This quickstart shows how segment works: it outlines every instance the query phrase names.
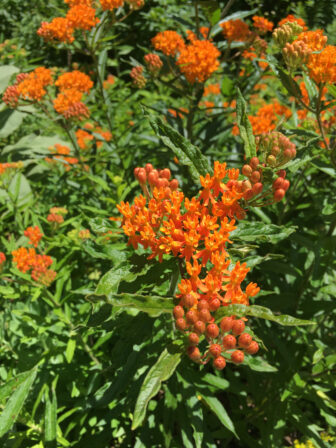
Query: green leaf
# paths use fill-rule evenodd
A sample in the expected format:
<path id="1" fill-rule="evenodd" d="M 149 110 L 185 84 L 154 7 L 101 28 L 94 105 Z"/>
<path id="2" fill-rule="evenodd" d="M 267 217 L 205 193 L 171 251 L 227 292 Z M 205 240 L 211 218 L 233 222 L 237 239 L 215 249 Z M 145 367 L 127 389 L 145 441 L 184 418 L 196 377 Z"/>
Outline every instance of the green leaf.
<path id="1" fill-rule="evenodd" d="M 268 320 L 273 321 L 281 325 L 286 326 L 316 325 L 316 323 L 311 321 L 299 319 L 293 317 L 288 315 L 276 315 L 268 308 L 256 305 L 247 306 L 239 304 L 235 304 L 233 305 L 229 305 L 225 307 L 221 307 L 215 314 L 217 320 L 218 320 L 225 316 L 237 315 L 238 316 L 251 316 Z"/>
<path id="2" fill-rule="evenodd" d="M 237 122 L 239 129 L 241 137 L 244 143 L 244 148 L 247 159 L 253 157 L 256 155 L 256 148 L 255 139 L 253 134 L 252 127 L 247 114 L 247 107 L 246 102 L 242 95 L 240 90 L 238 88 L 237 91 L 238 93 L 236 110 L 237 116 Z"/>
<path id="3" fill-rule="evenodd" d="M 4 65 L 0 67 L 0 93 L 2 93 L 8 86 L 11 78 L 14 74 L 20 72 L 19 68 L 16 67 L 12 65 Z"/>
<path id="4" fill-rule="evenodd" d="M 231 419 L 227 413 L 224 407 L 221 403 L 216 397 L 206 395 L 202 392 L 198 394 L 200 395 L 202 399 L 210 409 L 218 418 L 223 425 L 239 439 L 239 438 L 235 430 L 234 424 L 233 423 Z"/>
<path id="5" fill-rule="evenodd" d="M 275 367 L 269 364 L 264 360 L 260 357 L 250 356 L 246 356 L 244 360 L 244 364 L 247 364 L 252 370 L 260 372 L 275 372 L 279 370 Z"/>
<path id="6" fill-rule="evenodd" d="M 293 226 L 289 227 L 281 226 L 277 226 L 273 224 L 267 224 L 260 222 L 240 222 L 238 227 L 229 236 L 234 240 L 238 240 L 254 242 L 259 243 L 268 243 L 275 244 L 280 241 L 286 238 L 293 233 L 297 229 Z"/>
<path id="7" fill-rule="evenodd" d="M 0 402 L 2 401 L 8 396 L 14 393 L 18 386 L 30 376 L 31 372 L 31 371 L 21 373 L 14 378 L 10 380 L 6 383 L 0 387 Z"/>
<path id="8" fill-rule="evenodd" d="M 299 86 L 293 78 L 280 68 L 278 66 L 278 75 L 280 79 L 281 82 L 288 92 L 289 94 L 299 98 L 303 97 Z"/>
<path id="9" fill-rule="evenodd" d="M 181 347 L 173 344 L 171 346 L 163 351 L 157 361 L 151 368 L 147 374 L 141 387 L 136 403 L 133 418 L 132 431 L 141 425 L 145 417 L 148 404 L 151 398 L 152 398 L 159 392 L 162 382 L 167 380 L 174 372 L 181 360 L 182 354 Z"/>
<path id="10" fill-rule="evenodd" d="M 12 426 L 15 422 L 24 403 L 28 395 L 30 389 L 33 383 L 37 373 L 37 369 L 35 367 L 27 377 L 20 385 L 10 397 L 0 417 L 0 438 L 10 430 Z"/>
<path id="11" fill-rule="evenodd" d="M 25 114 L 19 111 L 6 108 L 0 111 L 0 138 L 5 138 L 12 134 L 15 130 L 19 128 L 22 123 Z"/>
<path id="12" fill-rule="evenodd" d="M 211 25 L 214 25 L 220 20 L 221 12 L 219 5 L 217 1 L 218 0 L 204 0 L 199 2 L 199 4 L 203 10 L 204 14 Z"/>
<path id="13" fill-rule="evenodd" d="M 204 176 L 208 173 L 212 174 L 212 168 L 207 159 L 196 146 L 192 144 L 172 127 L 166 123 L 158 116 L 148 115 L 148 118 L 153 129 L 156 134 L 161 140 L 163 144 L 173 151 L 181 164 L 187 166 L 193 179 L 198 184 L 200 175 Z"/>
<path id="14" fill-rule="evenodd" d="M 32 190 L 28 181 L 26 177 L 21 173 L 16 173 L 11 182 L 9 186 L 9 192 L 12 196 L 12 200 L 16 203 L 16 206 L 20 207 L 30 202 L 33 198 Z"/>
<path id="15" fill-rule="evenodd" d="M 66 359 L 69 364 L 70 364 L 73 358 L 76 346 L 76 339 L 72 338 L 69 338 L 66 349 L 65 356 Z"/>
<path id="16" fill-rule="evenodd" d="M 95 293 L 95 294 L 87 296 L 87 299 L 94 302 L 99 302 L 104 301 L 114 307 L 124 308 L 126 310 L 129 308 L 133 308 L 146 313 L 154 317 L 159 315 L 163 313 L 171 313 L 174 307 L 173 297 L 151 296 L 147 296 L 138 294 L 124 293 L 119 294 L 115 293 L 107 295 L 99 295 Z"/>
<path id="17" fill-rule="evenodd" d="M 57 402 L 56 395 L 54 390 L 52 390 L 52 399 L 50 400 L 48 391 L 45 395 L 46 400 L 45 413 L 45 419 L 44 423 L 45 425 L 45 431 L 44 433 L 45 441 L 49 443 L 47 447 L 56 447 L 57 427 Z"/>

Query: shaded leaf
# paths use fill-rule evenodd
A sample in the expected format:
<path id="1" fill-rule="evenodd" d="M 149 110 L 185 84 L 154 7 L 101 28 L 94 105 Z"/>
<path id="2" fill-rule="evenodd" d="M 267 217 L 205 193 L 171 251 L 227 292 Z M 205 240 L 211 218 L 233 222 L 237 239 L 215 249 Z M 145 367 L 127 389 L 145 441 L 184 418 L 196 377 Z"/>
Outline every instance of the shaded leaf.
<path id="1" fill-rule="evenodd" d="M 12 427 L 15 422 L 24 403 L 28 395 L 30 389 L 33 383 L 37 373 L 37 369 L 33 369 L 24 381 L 20 385 L 10 397 L 0 417 L 0 438 Z"/>
<path id="2" fill-rule="evenodd" d="M 148 404 L 151 398 L 152 398 L 159 392 L 162 382 L 167 380 L 174 372 L 181 360 L 182 354 L 181 348 L 175 344 L 163 351 L 155 364 L 151 368 L 147 374 L 141 387 L 136 403 L 133 417 L 132 428 L 133 430 L 141 425 L 145 417 Z"/>
<path id="3" fill-rule="evenodd" d="M 237 105 L 236 109 L 237 117 L 237 124 L 239 128 L 241 138 L 243 139 L 244 144 L 244 148 L 247 159 L 253 157 L 256 155 L 256 148 L 255 139 L 253 134 L 252 127 L 247 114 L 247 107 L 246 102 L 242 95 L 240 90 L 237 89 L 238 93 L 237 100 Z"/>
<path id="4" fill-rule="evenodd" d="M 249 306 L 238 304 L 230 305 L 225 307 L 221 307 L 216 313 L 216 320 L 228 315 L 247 316 L 251 316 L 268 320 L 273 321 L 281 325 L 288 326 L 311 325 L 315 325 L 315 322 L 300 319 L 287 315 L 276 315 L 268 308 L 256 305 Z"/>
<path id="5" fill-rule="evenodd" d="M 160 138 L 164 145 L 173 151 L 181 164 L 187 166 L 194 181 L 199 183 L 199 176 L 202 175 L 204 176 L 208 173 L 212 174 L 212 169 L 207 159 L 196 146 L 192 144 L 172 127 L 163 121 L 160 117 L 155 117 L 149 114 L 148 118 L 153 129 L 156 134 Z"/>

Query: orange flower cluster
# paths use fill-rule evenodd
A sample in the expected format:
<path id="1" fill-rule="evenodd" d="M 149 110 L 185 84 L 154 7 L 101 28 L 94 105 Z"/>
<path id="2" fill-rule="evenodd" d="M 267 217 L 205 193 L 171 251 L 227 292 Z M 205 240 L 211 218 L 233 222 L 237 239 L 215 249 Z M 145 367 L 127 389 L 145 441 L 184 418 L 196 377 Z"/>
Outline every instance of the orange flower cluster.
<path id="1" fill-rule="evenodd" d="M 292 113 L 288 107 L 284 106 L 279 103 L 275 101 L 273 103 L 262 106 L 258 111 L 256 115 L 249 115 L 248 117 L 251 124 L 254 135 L 263 134 L 275 129 L 280 115 L 289 118 Z M 234 135 L 239 135 L 239 129 L 235 125 L 232 131 Z"/>
<path id="2" fill-rule="evenodd" d="M 93 142 L 98 149 L 103 145 L 103 141 L 98 140 L 93 134 L 83 129 L 78 129 L 76 132 L 76 137 L 78 145 L 82 150 L 89 150 Z M 113 135 L 108 131 L 104 130 L 100 127 L 88 122 L 84 124 L 84 128 L 97 134 L 100 134 L 103 140 L 110 141 Z"/>
<path id="3" fill-rule="evenodd" d="M 74 29 L 79 29 L 89 31 L 99 23 L 99 18 L 95 17 L 96 11 L 95 9 L 80 2 L 79 4 L 72 6 L 67 13 L 66 18 L 70 27 Z"/>
<path id="4" fill-rule="evenodd" d="M 257 16 L 253 16 L 252 21 L 253 19 L 253 26 L 257 29 L 262 33 L 264 34 L 265 33 L 272 31 L 274 26 L 274 23 L 270 21 L 263 17 Z"/>
<path id="5" fill-rule="evenodd" d="M 60 144 L 56 144 L 52 147 L 48 147 L 49 151 L 53 154 L 53 158 L 47 157 L 45 160 L 49 163 L 57 163 L 57 161 L 61 161 L 67 171 L 71 170 L 71 165 L 76 164 L 79 162 L 77 158 L 71 157 L 67 157 L 70 155 L 71 151 L 69 147 Z"/>
<path id="6" fill-rule="evenodd" d="M 48 216 L 47 217 L 47 221 L 51 223 L 54 223 L 55 228 L 56 227 L 60 224 L 64 222 L 64 214 L 65 216 L 68 212 L 67 209 L 60 207 L 53 207 L 48 211 L 50 212 Z"/>
<path id="7" fill-rule="evenodd" d="M 74 40 L 74 28 L 71 27 L 67 19 L 62 17 L 55 17 L 50 23 L 46 22 L 42 22 L 40 27 L 36 33 L 46 41 L 54 41 L 52 40 L 59 41 L 65 43 L 72 43 Z"/>
<path id="8" fill-rule="evenodd" d="M 74 89 L 80 92 L 85 93 L 89 93 L 89 92 L 93 86 L 93 83 L 89 76 L 82 72 L 78 70 L 73 70 L 75 71 L 65 73 L 59 76 L 54 85 L 59 88 L 61 92 L 63 92 L 69 89 Z"/>
<path id="9" fill-rule="evenodd" d="M 228 42 L 237 41 L 245 41 L 249 40 L 251 36 L 251 32 L 247 24 L 238 18 L 237 20 L 229 20 L 222 23 L 220 25 L 223 31 L 222 32 L 224 36 Z"/>
<path id="10" fill-rule="evenodd" d="M 55 111 L 67 118 L 77 118 L 80 120 L 89 116 L 89 111 L 86 105 L 82 101 L 83 93 L 88 93 L 94 84 L 87 75 L 77 70 L 74 71 L 66 73 L 59 76 L 55 83 L 55 85 L 59 88 L 60 92 L 55 99 L 53 103 Z"/>
<path id="11" fill-rule="evenodd" d="M 239 201 L 244 198 L 242 182 L 237 180 L 239 175 L 239 169 L 227 169 L 225 163 L 214 162 L 214 176 L 207 175 L 200 177 L 202 188 L 198 197 L 188 198 L 171 183 L 169 169 L 160 171 L 161 178 L 166 179 L 165 186 L 154 182 L 158 172 L 148 163 L 145 168 L 137 168 L 136 175 L 145 194 L 137 197 L 132 205 L 123 202 L 116 207 L 123 216 L 123 230 L 129 239 L 129 243 L 135 248 L 140 244 L 152 251 L 149 259 L 157 257 L 160 262 L 166 253 L 185 260 L 187 275 L 181 281 L 178 287 L 180 292 L 177 296 L 180 301 L 179 307 L 183 310 L 182 315 L 177 316 L 177 326 L 182 332 L 188 328 L 199 334 L 206 333 L 208 338 L 213 339 L 219 335 L 210 335 L 209 328 L 214 320 L 211 313 L 221 307 L 233 303 L 249 304 L 249 298 L 255 296 L 260 290 L 254 283 L 250 283 L 244 291 L 241 286 L 249 270 L 245 264 L 235 263 L 233 268 L 229 269 L 232 262 L 226 250 L 230 233 L 236 228 L 234 217 L 241 218 L 246 215 Z M 184 308 L 189 310 L 184 319 Z M 208 311 L 201 316 L 201 309 Z M 148 180 L 151 195 L 146 184 Z"/>
<path id="12" fill-rule="evenodd" d="M 300 33 L 296 40 L 296 41 L 300 41 L 304 42 L 311 52 L 320 51 L 326 46 L 327 41 L 328 37 L 323 34 L 323 30 L 316 30 L 312 31 L 307 31 Z"/>
<path id="13" fill-rule="evenodd" d="M 24 235 L 28 238 L 29 238 L 29 244 L 34 245 L 32 246 L 37 247 L 39 242 L 43 236 L 38 226 L 33 226 L 35 227 L 29 227 L 24 231 Z"/>
<path id="14" fill-rule="evenodd" d="M 99 0 L 102 8 L 104 10 L 112 10 L 123 6 L 124 4 L 124 0 Z"/>
<path id="15" fill-rule="evenodd" d="M 200 83 L 205 82 L 211 75 L 214 72 L 219 68 L 219 63 L 218 59 L 220 55 L 219 51 L 211 41 L 207 40 L 195 40 L 181 49 L 180 54 L 176 62 L 179 67 L 181 72 L 185 75 L 186 79 L 191 83 L 199 82 Z"/>
<path id="16" fill-rule="evenodd" d="M 297 18 L 294 16 L 290 14 L 285 18 L 281 20 L 278 24 L 279 28 L 280 27 L 288 22 L 295 22 L 300 26 L 302 27 L 304 31 L 308 29 L 305 22 L 302 18 Z"/>
<path id="17" fill-rule="evenodd" d="M 65 17 L 55 17 L 50 23 L 46 22 L 42 22 L 40 27 L 37 32 L 37 34 L 47 41 L 58 41 L 66 43 L 72 43 L 74 40 L 74 30 L 79 29 L 89 31 L 99 23 L 99 19 L 95 17 L 96 11 L 92 6 L 90 0 L 69 0 L 65 2 L 68 3 L 70 7 Z"/>
<path id="18" fill-rule="evenodd" d="M 170 56 L 174 56 L 184 48 L 185 43 L 182 37 L 175 31 L 168 30 L 163 32 L 158 33 L 152 40 L 152 44 L 155 49 L 162 51 L 165 55 Z"/>
<path id="19" fill-rule="evenodd" d="M 56 272 L 48 268 L 52 265 L 53 261 L 51 257 L 46 255 L 37 254 L 34 248 L 25 249 L 23 246 L 12 252 L 13 258 L 13 262 L 16 263 L 16 267 L 22 272 L 24 273 L 31 270 L 31 276 L 33 280 L 43 285 L 48 286 L 55 280 L 56 276 Z"/>
<path id="20" fill-rule="evenodd" d="M 33 71 L 26 75 L 21 82 L 16 82 L 15 86 L 20 97 L 30 100 L 35 101 L 39 101 L 45 96 L 46 92 L 45 87 L 52 83 L 52 74 L 51 70 L 44 67 L 38 67 Z"/>
<path id="21" fill-rule="evenodd" d="M 210 84 L 204 87 L 203 97 L 204 96 L 214 95 L 218 95 L 222 92 L 221 91 L 219 83 L 215 83 L 217 84 Z"/>
<path id="22" fill-rule="evenodd" d="M 320 85 L 325 83 L 332 84 L 336 83 L 336 46 L 327 45 L 320 53 L 314 53 L 310 55 L 309 60 L 307 64 L 308 69 L 310 78 L 314 80 L 316 84 Z"/>
<path id="23" fill-rule="evenodd" d="M 23 162 L 9 162 L 5 163 L 0 163 L 0 175 L 2 175 L 3 174 L 9 170 L 15 169 L 19 169 L 23 167 Z"/>

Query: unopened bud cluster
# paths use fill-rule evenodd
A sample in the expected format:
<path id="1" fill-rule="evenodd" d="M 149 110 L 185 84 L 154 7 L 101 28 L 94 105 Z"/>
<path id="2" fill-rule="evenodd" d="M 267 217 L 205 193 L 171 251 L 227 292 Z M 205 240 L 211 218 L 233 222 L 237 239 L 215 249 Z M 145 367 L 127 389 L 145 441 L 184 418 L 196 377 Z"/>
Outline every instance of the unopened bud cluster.
<path id="1" fill-rule="evenodd" d="M 191 308 L 185 313 L 184 307 L 187 305 L 183 302 L 174 308 L 174 316 L 176 320 L 176 327 L 181 331 L 188 333 L 188 344 L 187 353 L 190 359 L 199 363 L 205 364 L 213 359 L 213 367 L 219 370 L 224 369 L 228 361 L 237 364 L 241 364 L 244 360 L 244 352 L 252 355 L 258 352 L 259 346 L 257 342 L 253 341 L 252 337 L 249 333 L 245 332 L 245 324 L 243 320 L 232 317 L 224 317 L 221 321 L 219 327 L 214 321 L 214 319 L 211 315 L 211 305 L 205 300 L 200 300 L 197 305 L 197 308 Z M 198 346 L 202 338 L 208 342 L 208 347 L 204 354 L 202 355 Z"/>
<path id="2" fill-rule="evenodd" d="M 307 44 L 300 40 L 290 43 L 286 43 L 282 51 L 283 56 L 286 64 L 290 69 L 294 70 L 300 67 L 308 61 L 309 54 L 311 52 Z"/>
<path id="3" fill-rule="evenodd" d="M 143 74 L 143 67 L 141 66 L 136 66 L 131 70 L 130 75 L 133 80 L 133 85 L 139 88 L 141 88 L 145 87 L 146 83 L 146 79 Z"/>
<path id="4" fill-rule="evenodd" d="M 242 182 L 245 187 L 244 198 L 249 201 L 256 199 L 260 200 L 264 203 L 278 202 L 283 199 L 290 185 L 289 181 L 285 179 L 286 171 L 282 169 L 277 172 L 277 177 L 274 182 L 274 170 L 280 168 L 296 156 L 296 152 L 295 145 L 284 135 L 279 132 L 274 131 L 267 134 L 264 134 L 256 138 L 257 148 L 260 157 L 252 157 L 249 164 L 245 164 L 242 169 L 242 173 L 250 180 Z"/>
<path id="5" fill-rule="evenodd" d="M 152 76 L 156 76 L 159 72 L 163 65 L 162 61 L 158 55 L 153 53 L 150 53 L 146 55 L 145 54 L 144 58 L 147 68 L 149 72 Z"/>
<path id="6" fill-rule="evenodd" d="M 159 188 L 164 188 L 167 196 L 173 191 L 178 189 L 179 184 L 177 179 L 171 179 L 171 171 L 167 168 L 160 170 L 154 169 L 153 164 L 147 163 L 144 168 L 138 167 L 135 168 L 134 171 L 135 178 L 139 181 L 141 187 L 144 193 L 148 199 L 149 195 L 148 185 L 152 193 L 154 187 Z"/>
<path id="7" fill-rule="evenodd" d="M 272 36 L 274 40 L 280 48 L 282 48 L 288 43 L 289 43 L 293 42 L 297 35 L 303 31 L 303 29 L 298 23 L 294 22 L 288 22 L 275 29 Z"/>

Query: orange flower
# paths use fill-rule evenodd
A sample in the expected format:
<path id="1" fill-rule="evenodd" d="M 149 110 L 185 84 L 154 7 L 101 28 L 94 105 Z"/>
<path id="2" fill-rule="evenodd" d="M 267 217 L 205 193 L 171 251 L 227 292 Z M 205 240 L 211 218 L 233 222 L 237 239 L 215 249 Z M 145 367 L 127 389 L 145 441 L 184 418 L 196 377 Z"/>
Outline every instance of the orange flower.
<path id="1" fill-rule="evenodd" d="M 201 35 L 205 38 L 203 39 L 208 39 L 209 29 L 208 27 L 200 27 L 200 31 Z"/>
<path id="2" fill-rule="evenodd" d="M 50 23 L 46 22 L 42 22 L 40 27 L 37 32 L 37 34 L 47 41 L 55 40 L 66 43 L 70 43 L 74 41 L 73 32 L 74 34 L 74 29 L 66 18 L 58 17 L 53 19 Z"/>
<path id="3" fill-rule="evenodd" d="M 165 55 L 170 56 L 174 56 L 184 48 L 185 44 L 183 38 L 175 31 L 168 30 L 163 32 L 158 33 L 152 40 L 152 44 L 155 49 L 162 51 Z"/>
<path id="4" fill-rule="evenodd" d="M 75 89 L 79 91 L 79 92 L 88 93 L 93 86 L 93 83 L 89 76 L 82 72 L 77 70 L 65 73 L 59 76 L 55 83 L 55 84 L 60 90 L 62 92 L 69 89 Z"/>
<path id="5" fill-rule="evenodd" d="M 162 68 L 163 64 L 159 56 L 153 53 L 151 53 L 144 56 L 144 59 L 148 69 L 152 74 L 156 74 Z"/>
<path id="6" fill-rule="evenodd" d="M 253 16 L 253 19 L 252 17 L 254 27 L 258 29 L 261 33 L 265 33 L 269 31 L 272 31 L 274 26 L 274 23 L 270 21 L 263 17 L 257 16 Z"/>
<path id="7" fill-rule="evenodd" d="M 55 110 L 66 118 L 76 118 L 81 119 L 85 118 L 89 116 L 89 112 L 85 104 L 81 102 L 82 97 L 82 93 L 76 89 L 67 89 L 62 93 L 58 94 L 53 103 Z"/>
<path id="8" fill-rule="evenodd" d="M 29 227 L 24 231 L 24 235 L 29 238 L 29 243 L 34 246 L 37 247 L 39 242 L 41 239 L 43 235 L 40 230 L 38 226 L 34 226 L 36 227 Z"/>
<path id="9" fill-rule="evenodd" d="M 285 18 L 281 20 L 278 24 L 279 27 L 283 25 L 288 22 L 295 22 L 302 27 L 304 31 L 308 29 L 306 25 L 304 20 L 301 18 L 297 18 L 294 16 L 290 14 Z"/>
<path id="10" fill-rule="evenodd" d="M 66 16 L 66 20 L 69 22 L 70 27 L 89 31 L 99 23 L 99 19 L 95 17 L 96 11 L 95 9 L 91 7 L 81 3 L 80 3 L 70 8 Z"/>
<path id="11" fill-rule="evenodd" d="M 51 70 L 44 67 L 38 67 L 24 78 L 23 81 L 17 84 L 17 90 L 20 96 L 26 99 L 36 101 L 40 101 L 46 93 L 45 87 L 51 84 L 52 82 Z"/>
<path id="12" fill-rule="evenodd" d="M 31 248 L 27 249 L 22 247 L 16 250 L 12 251 L 13 258 L 13 262 L 17 263 L 17 268 L 22 272 L 24 273 L 30 269 L 33 265 L 35 263 L 36 255 L 35 249 Z"/>
<path id="13" fill-rule="evenodd" d="M 102 8 L 104 10 L 112 10 L 123 6 L 124 2 L 124 0 L 99 0 Z"/>
<path id="14" fill-rule="evenodd" d="M 336 83 L 336 47 L 329 45 L 321 52 L 316 54 L 311 54 L 308 61 L 307 65 L 309 72 L 309 76 L 318 84 L 326 83 L 331 84 Z"/>
<path id="15" fill-rule="evenodd" d="M 217 95 L 221 93 L 221 91 L 219 83 L 215 83 L 217 84 L 210 84 L 204 87 L 204 91 L 203 96 L 207 96 L 213 94 L 213 95 Z"/>
<path id="16" fill-rule="evenodd" d="M 93 135 L 81 129 L 80 129 L 75 132 L 78 145 L 82 150 L 85 150 L 89 148 L 90 144 L 90 142 L 94 139 Z"/>
<path id="17" fill-rule="evenodd" d="M 205 82 L 211 75 L 214 72 L 218 69 L 219 65 L 218 57 L 220 56 L 219 50 L 215 47 L 213 43 L 207 40 L 202 41 L 198 40 L 194 40 L 191 44 L 184 47 L 181 51 L 176 63 L 179 65 L 181 71 L 190 83 L 199 82 Z"/>
<path id="18" fill-rule="evenodd" d="M 0 252 L 0 268 L 5 261 L 6 261 L 6 257 L 4 253 L 2 252 Z"/>
<path id="19" fill-rule="evenodd" d="M 115 83 L 115 79 L 113 75 L 109 74 L 107 77 L 107 78 L 103 83 L 104 90 L 105 89 L 107 89 Z"/>
<path id="20" fill-rule="evenodd" d="M 221 23 L 220 25 L 223 31 L 222 32 L 228 42 L 237 41 L 246 41 L 250 38 L 251 34 L 248 25 L 238 18 L 237 20 L 231 20 Z"/>
<path id="21" fill-rule="evenodd" d="M 64 0 L 65 3 L 69 4 L 70 8 L 71 7 L 78 5 L 81 5 L 92 6 L 92 0 Z"/>
<path id="22" fill-rule="evenodd" d="M 56 222 L 54 223 L 60 224 L 64 222 L 64 219 L 62 215 L 54 213 L 50 213 L 47 217 L 47 221 L 50 222 Z"/>
<path id="23" fill-rule="evenodd" d="M 312 31 L 301 32 L 295 41 L 303 41 L 310 50 L 311 51 L 321 51 L 325 46 L 327 42 L 327 38 L 328 37 L 323 34 L 323 30 L 316 30 Z"/>

